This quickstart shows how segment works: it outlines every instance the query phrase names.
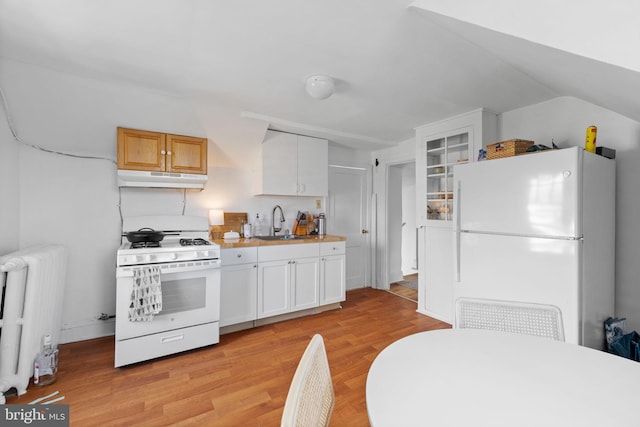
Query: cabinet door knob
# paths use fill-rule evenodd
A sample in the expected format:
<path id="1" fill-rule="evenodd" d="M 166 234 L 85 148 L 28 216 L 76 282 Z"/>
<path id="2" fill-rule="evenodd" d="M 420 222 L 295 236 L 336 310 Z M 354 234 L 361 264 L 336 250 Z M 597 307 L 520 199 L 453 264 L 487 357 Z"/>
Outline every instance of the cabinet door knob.
<path id="1" fill-rule="evenodd" d="M 239 258 L 243 257 L 242 256 L 242 254 L 238 253 L 237 256 Z"/>
<path id="2" fill-rule="evenodd" d="M 368 234 L 368 230 L 364 229 L 362 229 L 361 232 L 363 234 Z"/>
<path id="3" fill-rule="evenodd" d="M 164 155 L 166 154 L 166 151 L 165 150 L 161 150 L 161 154 Z"/>
<path id="4" fill-rule="evenodd" d="M 168 155 L 172 155 L 172 152 L 170 151 L 167 152 Z"/>

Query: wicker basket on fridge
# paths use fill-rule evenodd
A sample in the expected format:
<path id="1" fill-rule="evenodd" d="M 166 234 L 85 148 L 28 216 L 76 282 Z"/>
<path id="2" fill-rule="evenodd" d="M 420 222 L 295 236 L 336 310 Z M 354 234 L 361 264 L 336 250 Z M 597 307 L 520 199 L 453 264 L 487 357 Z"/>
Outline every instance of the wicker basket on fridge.
<path id="1" fill-rule="evenodd" d="M 518 139 L 512 139 L 487 145 L 486 152 L 486 159 L 495 159 L 509 157 L 524 153 L 526 152 L 528 148 L 535 144 L 533 141 Z"/>

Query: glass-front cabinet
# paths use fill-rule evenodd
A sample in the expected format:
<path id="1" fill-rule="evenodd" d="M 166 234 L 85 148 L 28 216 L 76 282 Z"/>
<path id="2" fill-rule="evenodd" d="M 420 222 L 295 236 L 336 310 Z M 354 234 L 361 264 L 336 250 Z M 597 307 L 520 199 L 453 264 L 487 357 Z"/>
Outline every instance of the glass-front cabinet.
<path id="1" fill-rule="evenodd" d="M 427 220 L 451 220 L 454 193 L 453 184 L 453 169 L 455 165 L 469 162 L 469 145 L 471 128 L 463 128 L 457 132 L 425 140 L 424 145 L 426 164 L 422 166 L 426 168 L 426 214 Z"/>
<path id="2" fill-rule="evenodd" d="M 478 150 L 483 148 L 487 142 L 491 143 L 497 140 L 497 115 L 481 108 L 464 114 L 416 128 L 416 220 L 417 226 L 451 227 L 455 194 L 453 186 L 453 176 L 455 168 L 459 164 L 476 161 Z"/>
<path id="3" fill-rule="evenodd" d="M 485 144 L 497 141 L 497 115 L 487 110 L 480 109 L 416 128 L 416 222 L 418 229 L 418 268 L 419 272 L 418 299 L 418 312 L 453 324 L 454 312 L 454 273 L 453 223 L 452 219 L 456 190 L 453 186 L 453 176 L 458 165 L 476 161 L 478 150 L 483 148 Z"/>

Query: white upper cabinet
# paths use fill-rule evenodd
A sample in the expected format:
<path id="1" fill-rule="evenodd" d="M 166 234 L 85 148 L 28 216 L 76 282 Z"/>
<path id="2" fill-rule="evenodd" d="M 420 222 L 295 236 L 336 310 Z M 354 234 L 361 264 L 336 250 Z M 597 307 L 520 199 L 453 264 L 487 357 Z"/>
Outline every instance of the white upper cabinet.
<path id="1" fill-rule="evenodd" d="M 416 129 L 416 172 L 417 210 L 416 217 L 418 225 L 437 225 L 450 226 L 454 192 L 453 185 L 453 173 L 456 165 L 464 163 L 476 161 L 479 151 L 487 143 L 495 142 L 497 137 L 497 116 L 493 113 L 480 109 L 465 114 L 420 127 Z"/>
<path id="2" fill-rule="evenodd" d="M 298 195 L 303 196 L 328 196 L 328 141 L 323 139 L 313 138 L 305 136 L 298 136 Z"/>
<path id="3" fill-rule="evenodd" d="M 257 194 L 283 195 L 294 196 L 328 196 L 328 140 L 276 131 L 268 130 L 262 145 L 262 169 L 258 177 L 258 185 Z"/>

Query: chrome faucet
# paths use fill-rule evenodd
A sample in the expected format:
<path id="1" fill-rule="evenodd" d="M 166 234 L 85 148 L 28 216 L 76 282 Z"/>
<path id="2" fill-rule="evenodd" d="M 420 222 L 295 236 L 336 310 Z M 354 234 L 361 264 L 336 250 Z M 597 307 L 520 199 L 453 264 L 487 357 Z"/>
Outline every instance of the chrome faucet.
<path id="1" fill-rule="evenodd" d="M 282 227 L 282 224 L 285 220 L 284 216 L 283 211 L 280 205 L 276 205 L 273 209 L 272 214 L 272 235 L 276 235 L 276 233 L 281 231 Z M 275 227 L 275 218 L 276 210 L 278 210 L 279 208 L 280 212 L 279 227 Z"/>

